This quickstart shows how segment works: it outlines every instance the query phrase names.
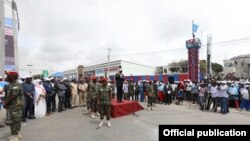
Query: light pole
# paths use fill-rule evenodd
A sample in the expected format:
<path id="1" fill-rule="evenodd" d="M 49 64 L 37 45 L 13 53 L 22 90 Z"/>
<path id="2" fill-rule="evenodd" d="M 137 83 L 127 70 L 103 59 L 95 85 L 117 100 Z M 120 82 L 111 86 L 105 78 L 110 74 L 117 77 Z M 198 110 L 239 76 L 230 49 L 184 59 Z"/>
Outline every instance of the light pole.
<path id="1" fill-rule="evenodd" d="M 108 70 L 107 77 L 108 75 L 108 80 L 110 80 L 109 74 L 110 66 L 110 53 L 111 49 L 109 47 L 108 50 Z"/>
<path id="2" fill-rule="evenodd" d="M 30 77 L 32 75 L 31 68 L 33 65 L 29 64 L 27 65 L 30 69 L 29 68 Z"/>

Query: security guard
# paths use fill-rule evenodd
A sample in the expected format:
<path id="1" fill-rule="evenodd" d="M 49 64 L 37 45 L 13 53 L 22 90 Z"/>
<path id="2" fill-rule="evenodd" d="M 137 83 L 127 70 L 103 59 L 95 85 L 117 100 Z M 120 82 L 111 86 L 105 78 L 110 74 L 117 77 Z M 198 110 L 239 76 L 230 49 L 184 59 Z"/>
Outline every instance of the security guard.
<path id="1" fill-rule="evenodd" d="M 14 71 L 7 71 L 5 72 L 7 76 L 6 81 L 9 82 L 9 86 L 7 91 L 7 95 L 6 99 L 4 103 L 4 108 L 5 108 L 9 111 L 10 115 L 10 122 L 11 136 L 7 139 L 10 141 L 18 141 L 21 137 L 20 131 L 21 127 L 21 124 L 22 110 L 24 106 L 24 97 L 22 87 L 17 81 L 18 77 L 18 73 Z"/>

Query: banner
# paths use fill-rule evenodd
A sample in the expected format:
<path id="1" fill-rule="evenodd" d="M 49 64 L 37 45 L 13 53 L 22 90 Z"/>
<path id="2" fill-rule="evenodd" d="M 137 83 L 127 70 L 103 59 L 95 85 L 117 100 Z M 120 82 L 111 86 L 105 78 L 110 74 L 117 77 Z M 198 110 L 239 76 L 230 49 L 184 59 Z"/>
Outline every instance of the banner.
<path id="1" fill-rule="evenodd" d="M 198 81 L 198 76 L 199 72 L 198 74 L 199 70 L 198 72 L 199 64 L 199 50 L 196 48 L 190 48 L 189 50 L 188 48 L 188 53 L 189 69 L 189 79 L 192 81 Z"/>
<path id="2" fill-rule="evenodd" d="M 6 18 L 5 19 L 5 30 L 4 28 L 5 34 L 5 70 L 15 70 L 15 56 L 14 51 L 15 53 L 14 46 L 14 42 L 13 27 L 13 23 L 12 19 Z"/>
<path id="3" fill-rule="evenodd" d="M 43 70 L 43 77 L 48 77 L 49 75 L 49 74 L 48 70 Z"/>

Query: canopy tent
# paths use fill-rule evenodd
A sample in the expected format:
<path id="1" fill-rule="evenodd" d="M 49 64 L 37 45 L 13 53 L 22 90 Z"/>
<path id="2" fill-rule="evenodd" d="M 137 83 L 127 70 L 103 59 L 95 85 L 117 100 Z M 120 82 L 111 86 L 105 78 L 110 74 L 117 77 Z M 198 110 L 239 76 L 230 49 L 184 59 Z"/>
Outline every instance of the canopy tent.
<path id="1" fill-rule="evenodd" d="M 55 73 L 51 76 L 58 78 L 62 78 L 63 77 L 63 73 L 61 72 L 57 72 Z"/>

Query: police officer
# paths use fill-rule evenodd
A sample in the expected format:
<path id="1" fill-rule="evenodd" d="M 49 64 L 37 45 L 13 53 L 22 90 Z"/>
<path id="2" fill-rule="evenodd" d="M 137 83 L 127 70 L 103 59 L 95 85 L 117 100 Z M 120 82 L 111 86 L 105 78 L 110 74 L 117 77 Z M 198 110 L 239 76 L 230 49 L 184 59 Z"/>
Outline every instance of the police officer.
<path id="1" fill-rule="evenodd" d="M 104 78 L 102 80 L 102 86 L 100 86 L 99 91 L 97 97 L 97 102 L 99 106 L 100 118 L 101 121 L 100 122 L 97 128 L 100 128 L 103 124 L 104 115 L 106 115 L 107 122 L 107 126 L 110 127 L 111 127 L 110 119 L 111 105 L 111 101 L 112 97 L 111 93 L 111 89 L 107 84 L 107 80 L 108 79 Z"/>
<path id="2" fill-rule="evenodd" d="M 7 91 L 7 95 L 6 99 L 4 103 L 4 108 L 5 108 L 9 111 L 10 115 L 10 119 L 11 123 L 10 122 L 11 136 L 7 139 L 10 141 L 18 141 L 21 137 L 20 131 L 21 129 L 21 124 L 22 110 L 24 106 L 24 98 L 22 86 L 17 82 L 18 77 L 18 73 L 13 71 L 8 71 L 10 72 L 6 72 L 7 77 L 6 80 L 7 81 L 9 82 L 9 86 Z"/>

